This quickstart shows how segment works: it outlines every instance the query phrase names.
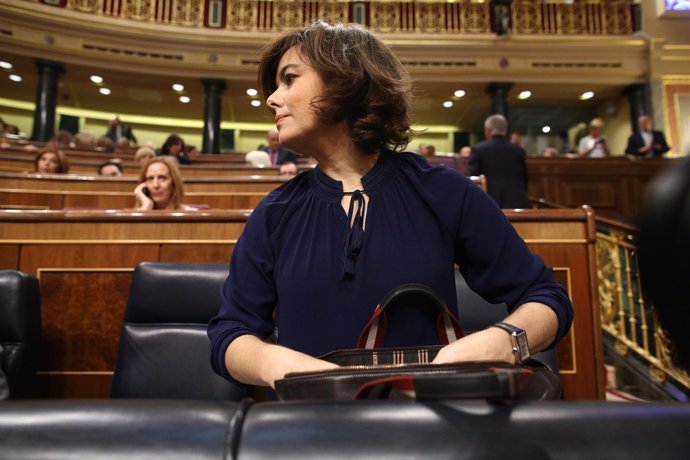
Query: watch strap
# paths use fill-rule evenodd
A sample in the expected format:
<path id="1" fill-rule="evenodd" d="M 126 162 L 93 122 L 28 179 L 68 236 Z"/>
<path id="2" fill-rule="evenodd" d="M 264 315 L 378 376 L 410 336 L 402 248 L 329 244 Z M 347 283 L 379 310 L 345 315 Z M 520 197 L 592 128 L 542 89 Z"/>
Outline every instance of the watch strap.
<path id="1" fill-rule="evenodd" d="M 499 322 L 492 324 L 492 327 L 496 327 L 508 332 L 511 337 L 512 343 L 512 349 L 515 360 L 515 363 L 523 363 L 530 355 L 529 349 L 526 336 L 526 332 L 521 328 L 505 322 Z"/>

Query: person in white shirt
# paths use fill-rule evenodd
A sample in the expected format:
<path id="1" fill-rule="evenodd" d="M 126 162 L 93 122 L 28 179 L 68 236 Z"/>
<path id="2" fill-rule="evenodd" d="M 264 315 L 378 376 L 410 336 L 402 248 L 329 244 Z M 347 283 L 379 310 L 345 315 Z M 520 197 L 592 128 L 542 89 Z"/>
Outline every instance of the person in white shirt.
<path id="1" fill-rule="evenodd" d="M 609 157 L 611 154 L 604 135 L 602 137 L 602 130 L 604 126 L 604 121 L 600 118 L 593 118 L 589 124 L 589 135 L 582 138 L 579 143 L 578 148 L 578 157 L 600 158 Z"/>

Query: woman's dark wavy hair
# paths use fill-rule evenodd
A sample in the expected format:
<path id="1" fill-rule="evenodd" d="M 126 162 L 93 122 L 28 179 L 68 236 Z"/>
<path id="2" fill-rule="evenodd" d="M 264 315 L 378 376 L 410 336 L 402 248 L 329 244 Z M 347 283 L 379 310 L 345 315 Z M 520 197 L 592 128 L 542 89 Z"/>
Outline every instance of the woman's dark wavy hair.
<path id="1" fill-rule="evenodd" d="M 363 152 L 374 153 L 386 148 L 401 150 L 409 144 L 411 119 L 410 111 L 412 83 L 409 76 L 394 53 L 376 37 L 363 27 L 356 24 L 338 24 L 332 25 L 318 20 L 307 28 L 287 34 L 269 46 L 263 54 L 259 69 L 259 82 L 263 98 L 267 99 L 277 88 L 276 79 L 280 59 L 290 48 L 298 47 L 302 55 L 323 80 L 325 87 L 324 95 L 313 100 L 312 104 L 320 120 L 333 123 L 346 122 L 353 141 Z"/>
<path id="2" fill-rule="evenodd" d="M 161 155 L 170 155 L 170 147 L 177 144 L 181 143 L 182 147 L 181 152 L 184 152 L 185 148 L 184 140 L 180 136 L 176 134 L 172 134 L 168 136 L 161 149 Z"/>

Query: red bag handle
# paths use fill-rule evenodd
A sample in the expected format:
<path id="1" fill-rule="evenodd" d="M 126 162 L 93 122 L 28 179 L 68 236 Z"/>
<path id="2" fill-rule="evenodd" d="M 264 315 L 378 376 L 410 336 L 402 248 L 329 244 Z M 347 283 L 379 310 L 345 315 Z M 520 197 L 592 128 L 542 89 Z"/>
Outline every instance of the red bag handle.
<path id="1" fill-rule="evenodd" d="M 386 322 L 385 311 L 396 299 L 403 295 L 416 294 L 424 294 L 439 311 L 436 323 L 437 333 L 441 344 L 446 345 L 464 336 L 464 332 L 458 321 L 441 298 L 436 295 L 432 289 L 424 285 L 415 283 L 408 283 L 395 288 L 386 294 L 374 311 L 371 318 L 360 334 L 357 344 L 358 349 L 370 349 L 383 347 L 386 330 Z"/>

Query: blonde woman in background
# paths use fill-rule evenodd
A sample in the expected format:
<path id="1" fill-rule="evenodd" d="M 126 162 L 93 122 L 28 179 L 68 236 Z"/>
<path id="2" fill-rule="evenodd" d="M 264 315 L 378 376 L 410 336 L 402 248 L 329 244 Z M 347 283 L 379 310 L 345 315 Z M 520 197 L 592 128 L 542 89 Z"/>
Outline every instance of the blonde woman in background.
<path id="1" fill-rule="evenodd" d="M 144 146 L 139 148 L 136 152 L 134 156 L 134 160 L 143 166 L 148 163 L 151 159 L 155 157 L 155 151 L 151 148 L 147 146 Z"/>
<path id="2" fill-rule="evenodd" d="M 159 156 L 148 161 L 141 171 L 139 178 L 139 183 L 134 190 L 136 202 L 135 206 L 136 210 L 193 210 L 193 208 L 183 205 L 184 189 L 182 177 L 176 162 L 171 156 Z"/>

